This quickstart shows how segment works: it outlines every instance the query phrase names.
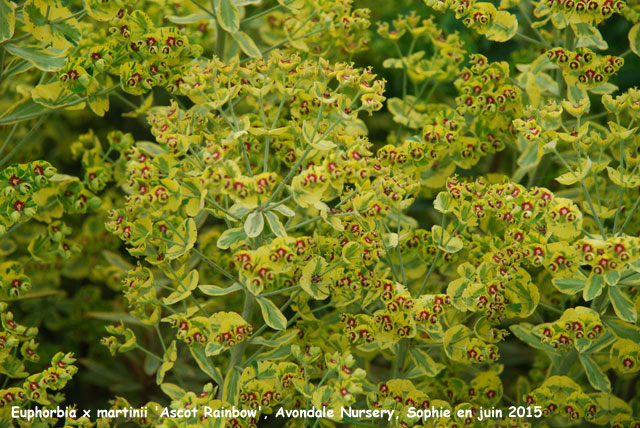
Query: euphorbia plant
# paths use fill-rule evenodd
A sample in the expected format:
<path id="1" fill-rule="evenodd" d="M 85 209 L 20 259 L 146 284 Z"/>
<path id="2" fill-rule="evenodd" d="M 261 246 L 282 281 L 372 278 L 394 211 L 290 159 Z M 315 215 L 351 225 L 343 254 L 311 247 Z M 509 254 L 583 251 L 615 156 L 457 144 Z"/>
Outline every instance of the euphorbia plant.
<path id="1" fill-rule="evenodd" d="M 1 173 L 0 254 L 3 328 L 0 338 L 2 418 L 11 418 L 11 406 L 60 406 L 65 396 L 46 392 L 63 388 L 75 373 L 104 371 L 120 386 L 107 397 L 113 410 L 147 406 L 146 417 L 65 420 L 66 425 L 213 426 L 279 426 L 279 410 L 332 409 L 333 417 L 306 413 L 287 422 L 289 426 L 320 427 L 345 426 L 640 426 L 635 382 L 640 355 L 636 289 L 640 277 L 639 138 L 635 124 L 640 110 L 639 90 L 615 86 L 628 61 L 640 54 L 638 6 L 631 2 L 592 1 L 414 2 L 411 14 L 400 1 L 370 11 L 364 1 L 327 0 L 143 2 L 67 2 L 31 0 L 18 4 L 0 0 Z M 101 341 L 93 331 L 85 340 L 46 345 L 53 367 L 39 367 L 35 327 L 15 324 L 13 312 L 64 337 L 86 328 L 77 319 L 110 320 Z M 56 323 L 33 315 L 34 302 L 68 313 L 82 300 L 82 310 Z M 390 421 L 341 413 L 347 407 L 396 411 Z M 202 409 L 233 408 L 256 411 L 249 416 L 206 416 Z M 613 47 L 622 40 L 606 26 L 609 21 L 624 29 L 629 50 Z M 414 410 L 450 409 L 450 415 L 419 418 Z M 55 425 L 55 417 L 19 421 L 23 426 Z M 501 416 L 482 418 L 481 408 L 505 408 Z M 134 122 L 86 119 L 116 113 Z M 180 417 L 165 410 L 200 409 L 195 416 Z M 115 357 L 103 365 L 95 361 L 105 348 Z M 97 379 L 76 377 L 71 383 L 103 385 Z M 126 361 L 136 377 L 116 367 Z M 87 406 L 75 395 L 66 405 Z M 71 124 L 60 131 L 53 116 Z M 90 284 L 102 287 L 105 299 Z"/>

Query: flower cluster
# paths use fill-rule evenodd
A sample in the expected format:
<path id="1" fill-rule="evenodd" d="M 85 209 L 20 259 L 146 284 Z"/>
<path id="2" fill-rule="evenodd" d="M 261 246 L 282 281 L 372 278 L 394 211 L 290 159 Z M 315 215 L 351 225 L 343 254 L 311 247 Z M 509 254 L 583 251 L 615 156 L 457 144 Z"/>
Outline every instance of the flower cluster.
<path id="1" fill-rule="evenodd" d="M 122 281 L 123 293 L 128 302 L 131 314 L 145 323 L 150 324 L 157 324 L 160 316 L 160 305 L 157 299 L 157 294 L 154 285 L 154 277 L 152 271 L 139 265 L 136 268 L 128 272 L 126 277 Z"/>
<path id="2" fill-rule="evenodd" d="M 558 320 L 551 323 L 546 323 L 536 326 L 541 335 L 542 343 L 546 343 L 557 349 L 565 351 L 565 352 L 574 347 L 582 347 L 589 346 L 589 343 L 595 341 L 604 333 L 605 329 L 598 313 L 588 308 L 578 306 L 578 307 L 567 309 Z"/>
<path id="3" fill-rule="evenodd" d="M 610 352 L 610 359 L 612 367 L 617 371 L 624 374 L 631 374 L 640 370 L 640 366 L 638 366 L 640 355 L 640 346 L 635 342 L 629 339 L 618 339 L 612 346 Z"/>
<path id="4" fill-rule="evenodd" d="M 13 261 L 9 261 L 0 264 L 0 288 L 3 290 L 4 298 L 10 298 L 19 296 L 21 294 L 28 292 L 31 288 L 31 281 L 29 277 L 25 275 L 24 270 L 21 264 Z"/>
<path id="5" fill-rule="evenodd" d="M 536 9 L 536 16 L 543 16 L 553 14 L 561 14 L 565 23 L 577 24 L 580 23 L 593 24 L 597 25 L 609 18 L 615 13 L 622 13 L 626 8 L 626 3 L 620 0 L 616 1 L 590 0 L 591 1 L 579 0 L 575 1 L 571 0 L 566 1 L 558 0 L 546 0 L 539 3 Z"/>
<path id="6" fill-rule="evenodd" d="M 603 83 L 607 82 L 609 78 L 617 73 L 624 63 L 624 58 L 609 55 L 605 56 L 599 56 L 591 50 L 587 48 L 579 48 L 574 51 L 569 51 L 563 48 L 555 48 L 546 52 L 550 61 L 561 68 L 565 79 L 569 85 L 575 84 L 583 88 L 592 88 Z"/>
<path id="7" fill-rule="evenodd" d="M 450 0 L 425 0 L 426 4 L 436 10 L 443 12 L 450 10 L 455 12 L 456 19 L 461 20 L 464 25 L 491 40 L 503 42 L 513 38 L 518 26 L 516 16 L 508 12 L 501 10 L 497 10 L 495 6 L 491 3 L 486 2 Z"/>
<path id="8" fill-rule="evenodd" d="M 36 214 L 39 206 L 38 199 L 34 196 L 39 190 L 47 186 L 51 177 L 55 174 L 56 170 L 48 162 L 42 161 L 38 161 L 27 164 L 18 164 L 2 170 L 0 174 L 0 185 L 3 197 L 2 204 L 2 208 L 0 208 L 0 234 L 4 234 L 12 226 L 26 221 Z"/>
<path id="9" fill-rule="evenodd" d="M 129 423 L 139 426 L 245 428 L 276 424 L 275 410 L 334 409 L 332 418 L 292 418 L 286 427 L 322 428 L 369 423 L 341 414 L 343 406 L 397 411 L 389 427 L 530 427 L 520 408 L 543 413 L 540 426 L 591 424 L 621 428 L 637 427 L 638 395 L 631 382 L 640 361 L 638 310 L 640 275 L 640 136 L 640 90 L 627 88 L 630 56 L 640 54 L 637 0 L 563 0 L 527 1 L 431 0 L 400 15 L 401 3 L 343 0 L 301 0 L 153 2 L 27 0 L 19 5 L 0 0 L 0 191 L 0 374 L 6 377 L 0 393 L 0 420 L 9 419 L 11 406 L 62 406 L 61 390 L 76 371 L 73 356 L 83 353 L 84 380 L 116 395 L 154 375 L 157 388 L 143 388 L 136 402 L 118 396 L 109 403 L 112 411 L 147 405 L 145 418 L 100 418 L 95 426 Z M 57 349 L 36 339 L 38 329 L 68 352 L 56 354 L 46 371 L 28 369 Z M 203 407 L 256 412 L 249 417 L 203 416 Z M 485 418 L 478 408 L 504 408 L 514 404 L 517 417 Z M 410 418 L 408 408 L 450 410 L 448 417 Z M 91 426 L 93 420 L 32 420 L 31 425 Z M 114 358 L 97 362 L 92 345 L 100 341 Z M 601 23 L 619 12 L 615 31 Z M 110 375 L 107 383 L 92 375 L 98 368 Z M 369 30 L 373 16 L 378 20 L 377 33 Z M 178 411 L 201 409 L 183 418 Z"/>
<path id="10" fill-rule="evenodd" d="M 525 397 L 527 404 L 532 405 L 541 405 L 544 416 L 556 415 L 560 415 L 569 420 L 578 420 L 584 418 L 590 421 L 597 422 L 596 417 L 602 408 L 600 403 L 585 393 L 579 385 L 569 378 L 565 376 L 552 376 L 547 379 L 537 388 Z"/>
<path id="11" fill-rule="evenodd" d="M 352 1 L 336 0 L 323 1 L 315 0 L 304 0 L 291 3 L 286 11 L 272 11 L 265 16 L 265 26 L 261 27 L 261 36 L 267 41 L 276 43 L 282 40 L 288 40 L 295 49 L 315 56 L 330 57 L 341 57 L 366 50 L 369 44 L 369 38 L 366 30 L 370 25 L 369 17 L 370 11 L 364 8 L 352 9 Z"/>

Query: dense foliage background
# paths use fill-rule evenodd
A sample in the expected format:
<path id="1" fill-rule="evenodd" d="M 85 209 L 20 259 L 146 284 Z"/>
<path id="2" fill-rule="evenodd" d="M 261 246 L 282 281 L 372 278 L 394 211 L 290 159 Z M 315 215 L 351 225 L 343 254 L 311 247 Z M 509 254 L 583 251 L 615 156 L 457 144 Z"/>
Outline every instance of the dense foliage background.
<path id="1" fill-rule="evenodd" d="M 634 0 L 462 1 L 281 0 L 141 1 L 118 0 L 0 1 L 0 426 L 392 426 L 587 426 L 640 427 L 637 374 L 640 369 L 640 329 L 637 318 L 640 277 L 640 156 L 638 68 L 640 64 L 640 3 Z M 150 407 L 149 418 L 11 419 L 11 408 L 75 406 L 81 409 Z M 543 416 L 481 420 L 452 417 L 424 421 L 406 415 L 409 407 L 455 409 L 526 406 Z M 397 409 L 399 420 L 273 418 L 278 409 L 324 408 Z M 259 409 L 256 418 L 168 418 L 153 410 L 155 405 L 177 409 L 205 407 Z"/>

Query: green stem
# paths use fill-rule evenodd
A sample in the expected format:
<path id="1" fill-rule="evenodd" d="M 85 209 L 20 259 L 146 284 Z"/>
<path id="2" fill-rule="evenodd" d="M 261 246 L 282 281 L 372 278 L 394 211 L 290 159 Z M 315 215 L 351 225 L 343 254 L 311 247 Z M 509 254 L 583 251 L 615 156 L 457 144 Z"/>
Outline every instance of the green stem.
<path id="1" fill-rule="evenodd" d="M 155 324 L 154 327 L 160 342 L 164 353 L 168 352 L 163 338 L 158 324 Z"/>
<path id="2" fill-rule="evenodd" d="M 576 349 L 572 348 L 566 356 L 558 367 L 554 368 L 554 374 L 562 376 L 568 374 L 568 372 L 575 363 L 578 357 Z"/>
<path id="3" fill-rule="evenodd" d="M 3 144 L 0 148 L 0 154 L 2 154 L 12 138 L 17 128 L 19 123 L 17 122 L 16 122 L 9 133 Z"/>
<path id="4" fill-rule="evenodd" d="M 139 106 L 138 106 L 133 103 L 121 94 L 118 92 L 114 93 L 114 95 L 128 106 L 134 109 L 135 110 L 136 110 L 141 107 Z"/>
<path id="5" fill-rule="evenodd" d="M 135 346 L 138 349 L 142 351 L 148 355 L 149 356 L 161 362 L 161 363 L 164 362 L 164 359 L 158 356 L 140 345 L 136 343 Z"/>
<path id="6" fill-rule="evenodd" d="M 397 355 L 397 357 L 393 360 L 392 367 L 391 379 L 396 379 L 401 372 L 404 366 L 404 362 L 408 345 L 408 339 L 404 338 L 398 343 L 399 349 Z"/>
<path id="7" fill-rule="evenodd" d="M 285 4 L 278 4 L 265 10 L 258 13 L 250 16 L 241 20 L 241 25 L 252 21 L 268 14 L 280 8 L 287 6 L 290 3 L 286 2 Z"/>
<path id="8" fill-rule="evenodd" d="M 223 385 L 224 385 L 228 382 L 230 377 L 244 354 L 248 341 L 243 341 L 231 349 L 231 353 L 230 360 Z M 246 321 L 250 323 L 252 318 L 255 300 L 254 296 L 247 290 L 245 293 L 245 297 L 242 314 L 242 318 Z M 219 393 L 222 394 L 222 387 Z"/>
<path id="9" fill-rule="evenodd" d="M 547 44 L 532 38 L 521 33 L 517 32 L 515 35 L 520 38 L 531 43 L 538 45 L 547 49 L 551 47 Z"/>
<path id="10" fill-rule="evenodd" d="M 296 285 L 288 287 L 281 289 L 275 290 L 270 292 L 262 293 L 260 295 L 261 297 L 265 297 L 282 294 L 287 292 L 296 290 L 299 286 L 300 285 Z"/>
<path id="11" fill-rule="evenodd" d="M 624 222 L 620 228 L 620 229 L 615 231 L 616 234 L 619 233 L 623 232 L 626 227 L 631 220 L 637 209 L 640 204 L 640 198 L 637 198 L 635 203 L 631 210 L 628 214 Z"/>
<path id="12" fill-rule="evenodd" d="M 226 270 L 212 261 L 196 248 L 190 249 L 203 261 L 216 270 L 224 276 L 233 281 L 239 283 L 244 286 L 244 285 L 238 278 L 234 276 Z"/>
<path id="13" fill-rule="evenodd" d="M 63 290 L 42 290 L 42 291 L 31 293 L 24 295 L 22 295 L 12 299 L 12 301 L 31 299 L 55 296 L 65 296 L 67 293 Z"/>
<path id="14" fill-rule="evenodd" d="M 0 161 L 0 167 L 6 164 L 15 154 L 20 148 L 39 127 L 46 118 L 48 116 L 46 115 L 40 117 L 36 123 L 22 139 L 17 143 L 15 145 L 9 153 L 4 157 Z"/>
<path id="15" fill-rule="evenodd" d="M 590 193 L 585 185 L 584 180 L 580 180 L 581 187 L 589 204 L 593 217 L 597 224 L 600 233 L 603 239 L 606 240 L 606 234 L 604 228 L 595 208 L 595 206 L 592 200 Z M 575 172 L 569 165 L 562 155 L 560 154 L 556 148 L 554 148 L 553 151 L 558 158 L 565 167 L 570 172 L 575 176 Z"/>
<path id="16" fill-rule="evenodd" d="M 65 104 L 60 105 L 60 106 L 37 112 L 24 114 L 23 116 L 15 117 L 10 114 L 6 116 L 0 118 L 0 126 L 9 124 L 38 117 L 49 114 L 55 111 L 74 106 L 81 103 L 85 102 L 89 99 L 89 95 L 81 98 L 78 98 Z M 98 96 L 106 94 L 112 91 L 121 86 L 119 83 L 104 89 L 91 96 Z"/>
<path id="17" fill-rule="evenodd" d="M 600 233 L 603 239 L 606 240 L 606 234 L 603 226 L 599 217 L 596 212 L 595 207 L 590 194 L 584 182 L 581 179 L 581 186 L 584 193 L 587 198 L 593 216 L 597 224 Z"/>
<path id="18" fill-rule="evenodd" d="M 547 49 L 551 49 L 551 46 L 542 35 L 537 28 L 535 28 L 527 10 L 526 11 L 523 2 L 518 3 L 518 7 L 528 24 L 529 28 L 531 28 L 534 32 L 540 41 Z M 529 5 L 531 3 L 526 3 Z"/>

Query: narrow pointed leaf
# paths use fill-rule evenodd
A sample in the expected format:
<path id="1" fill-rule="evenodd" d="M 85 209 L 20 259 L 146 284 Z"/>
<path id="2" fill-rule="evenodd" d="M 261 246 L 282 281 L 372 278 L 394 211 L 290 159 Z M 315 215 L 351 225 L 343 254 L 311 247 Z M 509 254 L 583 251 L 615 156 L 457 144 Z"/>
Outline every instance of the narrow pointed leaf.
<path id="1" fill-rule="evenodd" d="M 616 314 L 619 318 L 623 320 L 634 324 L 637 320 L 637 315 L 634 304 L 628 297 L 624 295 L 619 287 L 615 286 L 608 287 L 609 295 L 612 304 Z"/>
<path id="2" fill-rule="evenodd" d="M 26 60 L 42 71 L 48 71 L 46 72 L 56 71 L 63 67 L 66 61 L 66 57 L 56 54 L 54 50 L 50 49 L 46 50 L 36 47 L 24 46 L 26 47 L 21 47 L 11 44 L 6 44 L 5 49 L 11 54 Z"/>
<path id="3" fill-rule="evenodd" d="M 232 34 L 232 36 L 246 55 L 252 58 L 258 58 L 262 56 L 261 52 L 254 42 L 252 38 L 242 31 L 238 31 Z"/>
<path id="4" fill-rule="evenodd" d="M 287 236 L 286 230 L 280 221 L 275 213 L 269 211 L 264 213 L 264 214 L 271 229 L 275 235 L 279 237 L 283 237 Z"/>
<path id="5" fill-rule="evenodd" d="M 588 379 L 592 386 L 596 389 L 605 392 L 611 392 L 611 385 L 610 381 L 606 375 L 602 370 L 598 364 L 588 355 L 580 354 L 579 357 Z"/>
<path id="6" fill-rule="evenodd" d="M 261 309 L 262 315 L 265 322 L 268 326 L 277 330 L 284 330 L 287 324 L 287 320 L 281 312 L 270 299 L 259 297 L 258 296 L 257 301 Z"/>
<path id="7" fill-rule="evenodd" d="M 234 33 L 238 31 L 240 26 L 240 14 L 238 9 L 233 0 L 217 0 L 216 6 L 218 6 L 216 11 L 219 24 L 226 31 L 230 33 Z"/>
<path id="8" fill-rule="evenodd" d="M 10 39 L 13 35 L 15 30 L 15 9 L 13 5 L 7 0 L 0 0 L 0 42 Z"/>

